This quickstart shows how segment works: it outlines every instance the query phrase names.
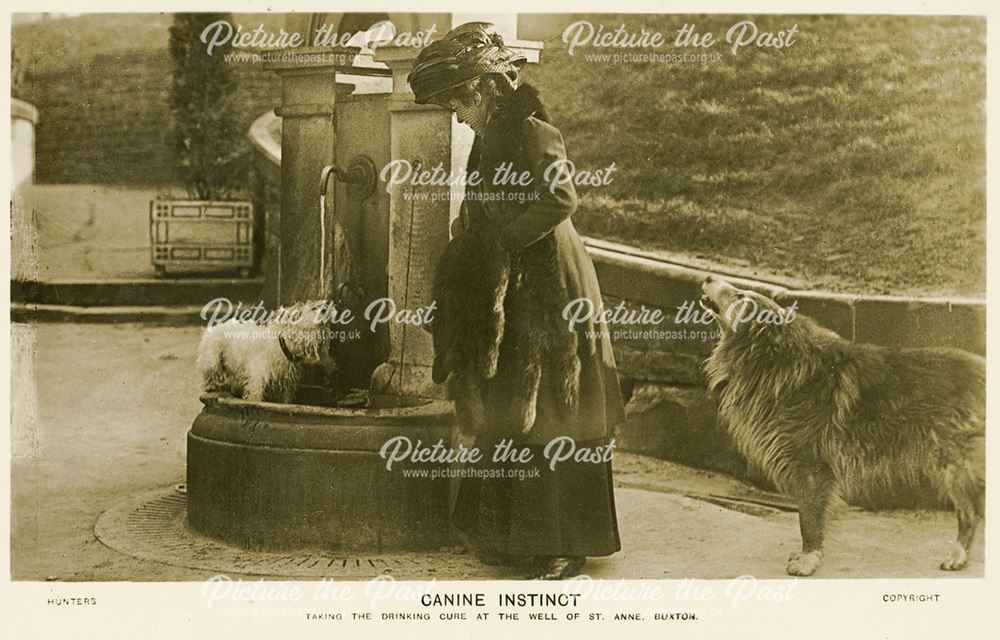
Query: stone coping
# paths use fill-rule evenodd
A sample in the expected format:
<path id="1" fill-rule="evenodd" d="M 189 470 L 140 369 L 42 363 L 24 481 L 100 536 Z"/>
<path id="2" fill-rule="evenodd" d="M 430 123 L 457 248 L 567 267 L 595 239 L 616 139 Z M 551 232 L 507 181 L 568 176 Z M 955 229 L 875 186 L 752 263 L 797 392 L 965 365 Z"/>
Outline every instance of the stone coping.
<path id="1" fill-rule="evenodd" d="M 199 308 L 214 298 L 226 297 L 235 302 L 253 303 L 260 299 L 264 279 L 257 277 L 244 279 L 205 277 L 201 278 L 95 279 L 60 279 L 36 281 L 11 281 L 11 302 L 29 305 L 90 308 L 157 307 L 196 306 Z"/>
<path id="2" fill-rule="evenodd" d="M 21 100 L 12 98 L 11 103 L 11 118 L 26 120 L 33 124 L 37 124 L 39 115 L 36 107 L 31 104 Z"/>
<path id="3" fill-rule="evenodd" d="M 870 300 L 886 301 L 967 304 L 985 305 L 985 299 L 965 296 L 934 296 L 930 297 L 828 292 L 819 290 L 809 290 L 798 288 L 805 284 L 793 278 L 775 275 L 749 277 L 742 273 L 743 269 L 708 263 L 701 260 L 689 260 L 642 250 L 625 244 L 588 237 L 584 237 L 584 242 L 592 256 L 596 259 L 600 256 L 611 261 L 616 260 L 624 264 L 630 263 L 640 270 L 686 279 L 695 278 L 699 286 L 707 275 L 721 276 L 735 284 L 776 295 L 794 295 L 845 301 Z"/>
<path id="4" fill-rule="evenodd" d="M 274 137 L 273 132 L 281 118 L 272 111 L 264 113 L 255 120 L 251 125 L 247 135 L 249 140 L 256 150 L 264 156 L 266 160 L 276 165 L 280 165 L 282 152 L 280 140 Z"/>
<path id="5" fill-rule="evenodd" d="M 431 447 L 440 439 L 447 440 L 450 436 L 452 421 L 452 403 L 441 400 L 425 400 L 422 404 L 380 408 L 339 408 L 309 405 L 256 402 L 206 393 L 201 398 L 204 408 L 194 422 L 189 435 L 205 441 L 222 442 L 238 445 L 304 450 L 354 451 L 379 451 L 388 439 L 405 435 L 415 443 L 420 441 Z"/>
<path id="6" fill-rule="evenodd" d="M 355 424 L 360 417 L 364 417 L 376 423 L 388 424 L 401 420 L 405 420 L 411 423 L 420 423 L 420 419 L 425 419 L 433 422 L 452 413 L 451 403 L 441 400 L 405 397 L 405 401 L 398 406 L 391 406 L 371 408 L 351 408 L 329 407 L 314 405 L 288 404 L 250 401 L 224 394 L 212 393 L 203 393 L 199 399 L 207 409 L 247 416 L 255 413 L 266 414 L 273 418 L 291 418 L 296 420 L 295 425 L 305 418 L 314 418 L 322 420 L 324 424 L 340 420 L 347 424 Z"/>
<path id="7" fill-rule="evenodd" d="M 604 295 L 669 311 L 686 301 L 696 300 L 700 295 L 701 284 L 708 275 L 721 276 L 738 286 L 759 291 L 786 305 L 796 301 L 798 310 L 849 340 L 902 348 L 917 347 L 954 347 L 985 355 L 986 341 L 986 302 L 982 299 L 963 297 L 927 297 L 850 294 L 796 289 L 783 279 L 768 281 L 743 277 L 724 267 L 709 269 L 687 265 L 616 243 L 587 238 L 585 242 L 594 261 Z"/>
<path id="8" fill-rule="evenodd" d="M 787 305 L 795 300 L 798 310 L 847 339 L 896 347 L 956 347 L 985 355 L 986 339 L 986 303 L 982 299 L 933 297 L 927 298 L 837 293 L 791 289 L 779 283 L 756 280 L 734 275 L 722 269 L 712 271 L 645 255 L 632 247 L 587 238 L 586 244 L 595 264 L 604 296 L 671 311 L 681 304 L 699 298 L 701 284 L 709 274 L 722 275 L 737 285 L 760 291 Z M 86 307 L 107 307 L 113 314 L 114 308 L 203 304 L 221 294 L 250 303 L 259 298 L 262 284 L 261 279 L 239 280 L 203 279 L 74 280 L 11 282 L 11 301 L 32 306 Z M 80 321 L 94 321 L 90 314 L 79 314 Z M 61 319 L 74 317 L 61 314 Z"/>

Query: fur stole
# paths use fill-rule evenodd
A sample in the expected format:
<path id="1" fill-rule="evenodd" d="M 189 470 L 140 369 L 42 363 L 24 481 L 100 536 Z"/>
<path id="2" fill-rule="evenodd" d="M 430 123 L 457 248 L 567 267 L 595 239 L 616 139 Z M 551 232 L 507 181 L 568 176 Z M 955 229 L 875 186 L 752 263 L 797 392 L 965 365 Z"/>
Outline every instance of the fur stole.
<path id="1" fill-rule="evenodd" d="M 505 248 L 496 229 L 486 224 L 472 227 L 448 245 L 437 268 L 432 292 L 438 305 L 433 325 L 434 349 L 433 382 L 449 382 L 449 397 L 454 400 L 459 424 L 464 431 L 479 431 L 489 417 L 512 435 L 529 433 L 536 421 L 538 396 L 544 377 L 547 393 L 554 393 L 563 412 L 561 419 L 574 420 L 578 403 L 580 368 L 576 334 L 568 329 L 561 312 L 568 300 L 565 278 L 558 266 L 555 237 L 550 235 L 526 249 L 511 253 Z"/>

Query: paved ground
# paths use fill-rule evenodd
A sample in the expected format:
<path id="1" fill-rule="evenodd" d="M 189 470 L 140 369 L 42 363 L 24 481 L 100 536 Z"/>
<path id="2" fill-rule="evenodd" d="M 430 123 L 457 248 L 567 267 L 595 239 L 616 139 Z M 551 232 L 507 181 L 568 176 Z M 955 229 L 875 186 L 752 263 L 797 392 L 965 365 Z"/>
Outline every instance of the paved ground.
<path id="1" fill-rule="evenodd" d="M 12 578 L 19 580 L 199 580 L 219 572 L 140 559 L 107 548 L 95 537 L 94 526 L 103 511 L 143 493 L 162 489 L 184 480 L 184 435 L 199 409 L 197 384 L 191 373 L 199 328 L 155 328 L 136 325 L 15 325 L 14 352 L 28 352 L 35 345 L 34 375 L 25 363 L 15 364 L 15 396 L 22 410 L 13 433 L 12 490 Z M 690 496 L 755 497 L 754 491 L 730 478 L 623 453 L 616 458 L 617 500 L 624 550 L 611 558 L 592 561 L 587 567 L 591 576 L 610 578 L 725 578 L 749 573 L 757 577 L 783 577 L 783 558 L 795 547 L 798 537 L 795 513 L 750 506 L 736 510 Z M 943 512 L 865 512 L 844 509 L 832 530 L 823 577 L 948 577 L 935 568 L 953 534 L 952 516 Z M 452 553 L 426 557 L 398 577 L 514 577 L 518 575 L 479 567 Z M 981 540 L 973 563 L 962 576 L 980 576 L 983 572 Z M 33 390 L 38 399 L 35 411 L 27 402 Z"/>

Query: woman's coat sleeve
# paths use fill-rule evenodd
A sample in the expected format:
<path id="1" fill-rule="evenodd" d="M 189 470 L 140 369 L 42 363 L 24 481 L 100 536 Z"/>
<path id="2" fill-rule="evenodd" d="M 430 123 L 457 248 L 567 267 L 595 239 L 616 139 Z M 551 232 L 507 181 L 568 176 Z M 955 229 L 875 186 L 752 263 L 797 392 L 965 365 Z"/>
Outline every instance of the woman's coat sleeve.
<path id="1" fill-rule="evenodd" d="M 550 184 L 554 175 L 558 175 L 560 167 L 553 167 L 554 163 L 566 161 L 566 154 L 562 136 L 558 129 L 544 122 L 530 118 L 524 122 L 523 152 L 532 173 L 533 199 L 529 201 L 524 211 L 507 224 L 503 231 L 504 240 L 511 249 L 517 250 L 528 246 L 549 234 L 557 226 L 572 215 L 577 207 L 577 196 L 571 181 L 563 180 L 552 188 Z M 566 167 L 561 167 L 564 177 Z"/>

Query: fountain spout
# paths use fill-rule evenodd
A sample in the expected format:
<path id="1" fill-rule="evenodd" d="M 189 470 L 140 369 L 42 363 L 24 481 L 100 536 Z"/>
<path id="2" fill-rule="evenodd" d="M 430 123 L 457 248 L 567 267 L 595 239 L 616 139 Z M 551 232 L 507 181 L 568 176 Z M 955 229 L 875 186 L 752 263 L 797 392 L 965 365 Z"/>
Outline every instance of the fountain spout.
<path id="1" fill-rule="evenodd" d="M 327 194 L 330 177 L 339 169 L 333 165 L 327 165 L 322 168 L 320 183 L 320 194 L 323 198 Z"/>
<path id="2" fill-rule="evenodd" d="M 363 199 L 371 195 L 375 189 L 376 177 L 375 164 L 367 156 L 356 156 L 350 163 L 346 170 L 336 165 L 327 165 L 322 169 L 321 176 L 320 195 L 325 197 L 328 191 L 331 174 L 339 181 L 353 186 L 356 191 L 356 195 Z"/>

